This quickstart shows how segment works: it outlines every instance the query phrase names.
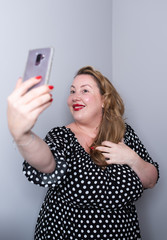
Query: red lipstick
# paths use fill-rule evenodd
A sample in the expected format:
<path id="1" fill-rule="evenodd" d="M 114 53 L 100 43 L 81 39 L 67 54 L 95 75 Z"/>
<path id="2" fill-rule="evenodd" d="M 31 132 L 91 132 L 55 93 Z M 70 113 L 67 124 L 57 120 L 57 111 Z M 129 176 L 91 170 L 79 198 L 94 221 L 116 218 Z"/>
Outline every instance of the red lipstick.
<path id="1" fill-rule="evenodd" d="M 85 106 L 81 104 L 73 104 L 73 109 L 74 111 L 78 111 L 84 108 Z"/>

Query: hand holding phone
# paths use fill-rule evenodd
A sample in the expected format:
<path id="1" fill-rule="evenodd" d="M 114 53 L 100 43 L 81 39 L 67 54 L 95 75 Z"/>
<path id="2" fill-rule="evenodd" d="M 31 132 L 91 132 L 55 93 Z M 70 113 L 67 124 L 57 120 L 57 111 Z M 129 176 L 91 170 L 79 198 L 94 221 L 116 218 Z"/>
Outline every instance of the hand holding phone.
<path id="1" fill-rule="evenodd" d="M 25 81 L 33 77 L 40 76 L 42 77 L 40 82 L 32 88 L 40 86 L 44 84 L 48 84 L 49 78 L 50 73 L 52 64 L 53 56 L 54 49 L 51 47 L 47 47 L 49 48 L 34 49 L 29 51 L 27 60 L 26 67 L 24 72 L 23 81 Z"/>

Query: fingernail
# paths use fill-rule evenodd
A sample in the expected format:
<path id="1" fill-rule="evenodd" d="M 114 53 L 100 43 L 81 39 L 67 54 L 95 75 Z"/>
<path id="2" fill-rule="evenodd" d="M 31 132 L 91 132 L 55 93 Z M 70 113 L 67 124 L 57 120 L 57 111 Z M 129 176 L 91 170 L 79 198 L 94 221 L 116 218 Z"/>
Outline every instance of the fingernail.
<path id="1" fill-rule="evenodd" d="M 39 79 L 43 78 L 41 77 L 43 76 L 37 76 L 34 78 Z"/>
<path id="2" fill-rule="evenodd" d="M 54 87 L 55 86 L 49 85 L 48 88 L 52 90 Z"/>
<path id="3" fill-rule="evenodd" d="M 95 149 L 92 145 L 91 149 L 94 150 Z"/>
<path id="4" fill-rule="evenodd" d="M 52 98 L 48 101 L 51 102 L 53 101 L 53 98 Z"/>

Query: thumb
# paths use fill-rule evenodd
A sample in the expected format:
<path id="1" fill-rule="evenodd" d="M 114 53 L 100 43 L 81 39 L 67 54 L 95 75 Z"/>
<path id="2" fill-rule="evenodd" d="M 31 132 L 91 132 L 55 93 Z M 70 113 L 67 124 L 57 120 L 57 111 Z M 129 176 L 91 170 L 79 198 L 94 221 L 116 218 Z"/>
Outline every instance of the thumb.
<path id="1" fill-rule="evenodd" d="M 17 81 L 16 83 L 15 90 L 19 88 L 21 86 L 22 82 L 22 78 L 20 77 Z"/>

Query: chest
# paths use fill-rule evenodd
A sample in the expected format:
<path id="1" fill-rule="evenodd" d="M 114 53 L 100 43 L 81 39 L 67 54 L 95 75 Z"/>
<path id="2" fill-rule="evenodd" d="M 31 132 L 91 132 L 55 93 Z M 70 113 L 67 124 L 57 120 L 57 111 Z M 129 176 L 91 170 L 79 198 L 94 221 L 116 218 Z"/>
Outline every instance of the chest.
<path id="1" fill-rule="evenodd" d="M 119 208 L 128 202 L 134 201 L 138 199 L 143 191 L 141 183 L 137 176 L 128 166 L 124 165 L 114 165 L 110 166 L 103 170 L 92 161 L 89 155 L 85 151 L 79 144 L 76 144 L 75 148 L 72 152 L 71 156 L 67 159 L 68 167 L 66 177 L 60 186 L 59 190 L 63 199 L 64 197 L 65 201 L 71 202 L 75 205 L 80 206 L 88 205 L 93 206 L 97 206 L 103 208 Z"/>
<path id="2" fill-rule="evenodd" d="M 79 144 L 80 144 L 85 151 L 89 154 L 90 152 L 90 147 L 93 142 L 94 139 L 91 137 L 83 134 L 77 133 L 75 135 Z"/>

